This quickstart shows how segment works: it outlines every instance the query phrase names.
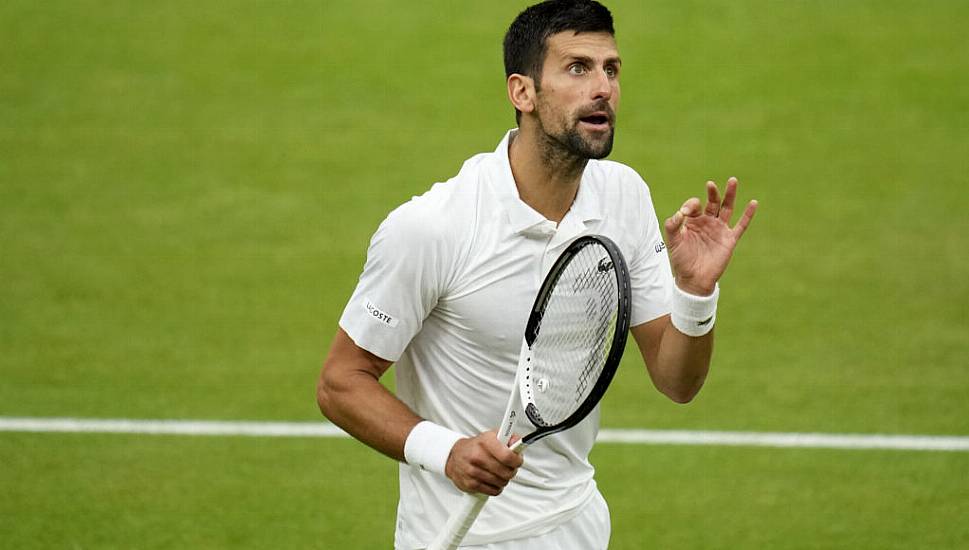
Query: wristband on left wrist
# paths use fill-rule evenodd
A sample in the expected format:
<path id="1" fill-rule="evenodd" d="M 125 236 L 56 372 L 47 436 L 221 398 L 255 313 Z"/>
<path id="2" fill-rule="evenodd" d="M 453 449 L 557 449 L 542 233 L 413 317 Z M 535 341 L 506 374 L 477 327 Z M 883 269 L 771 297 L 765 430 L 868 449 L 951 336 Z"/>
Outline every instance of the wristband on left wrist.
<path id="1" fill-rule="evenodd" d="M 671 321 L 675 328 L 687 336 L 696 337 L 703 336 L 709 333 L 715 324 L 717 305 L 720 290 L 718 282 L 716 283 L 712 294 L 708 296 L 697 296 L 683 291 L 674 282 L 671 300 Z"/>

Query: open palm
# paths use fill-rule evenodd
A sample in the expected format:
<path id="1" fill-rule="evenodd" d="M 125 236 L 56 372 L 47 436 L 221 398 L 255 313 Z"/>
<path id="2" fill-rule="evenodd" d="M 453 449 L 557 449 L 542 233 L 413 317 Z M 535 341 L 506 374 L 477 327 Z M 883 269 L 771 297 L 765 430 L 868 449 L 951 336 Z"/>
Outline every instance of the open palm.
<path id="1" fill-rule="evenodd" d="M 724 272 L 741 237 L 749 225 L 756 211 L 758 203 L 754 199 L 748 203 L 741 217 L 733 228 L 729 226 L 735 203 L 738 183 L 736 178 L 729 178 L 722 201 L 717 185 L 712 181 L 707 181 L 707 204 L 702 210 L 699 198 L 689 198 L 673 216 L 664 221 L 671 264 L 676 277 L 676 285 L 685 292 L 701 296 L 709 295 L 714 291 L 715 285 Z"/>

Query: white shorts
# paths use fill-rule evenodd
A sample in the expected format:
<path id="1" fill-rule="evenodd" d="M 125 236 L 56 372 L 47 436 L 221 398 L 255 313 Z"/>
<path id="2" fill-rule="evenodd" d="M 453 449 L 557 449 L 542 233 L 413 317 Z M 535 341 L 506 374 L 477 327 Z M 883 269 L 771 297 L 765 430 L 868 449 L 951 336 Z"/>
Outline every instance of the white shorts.
<path id="1" fill-rule="evenodd" d="M 607 550 L 611 532 L 609 512 L 607 504 L 599 492 L 595 491 L 594 495 L 571 520 L 546 533 L 532 537 L 482 545 L 459 547 L 465 550 Z"/>

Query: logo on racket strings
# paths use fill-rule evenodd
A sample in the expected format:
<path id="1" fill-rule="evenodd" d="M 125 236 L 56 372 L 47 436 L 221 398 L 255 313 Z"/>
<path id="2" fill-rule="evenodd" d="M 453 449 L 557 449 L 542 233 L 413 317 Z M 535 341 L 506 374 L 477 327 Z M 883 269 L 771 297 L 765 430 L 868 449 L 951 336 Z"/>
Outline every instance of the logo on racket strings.
<path id="1" fill-rule="evenodd" d="M 610 257 L 606 256 L 599 260 L 597 267 L 598 272 L 603 273 L 610 271 L 613 267 L 613 263 Z"/>

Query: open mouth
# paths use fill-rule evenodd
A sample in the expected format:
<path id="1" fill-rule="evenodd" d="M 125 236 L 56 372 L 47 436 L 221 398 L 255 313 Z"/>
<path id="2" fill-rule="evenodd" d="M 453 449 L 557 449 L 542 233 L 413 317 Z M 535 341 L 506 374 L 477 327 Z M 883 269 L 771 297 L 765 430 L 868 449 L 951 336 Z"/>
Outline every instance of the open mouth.
<path id="1" fill-rule="evenodd" d="M 610 120 L 606 114 L 596 113 L 578 119 L 583 123 L 596 129 L 603 130 L 609 128 Z"/>

